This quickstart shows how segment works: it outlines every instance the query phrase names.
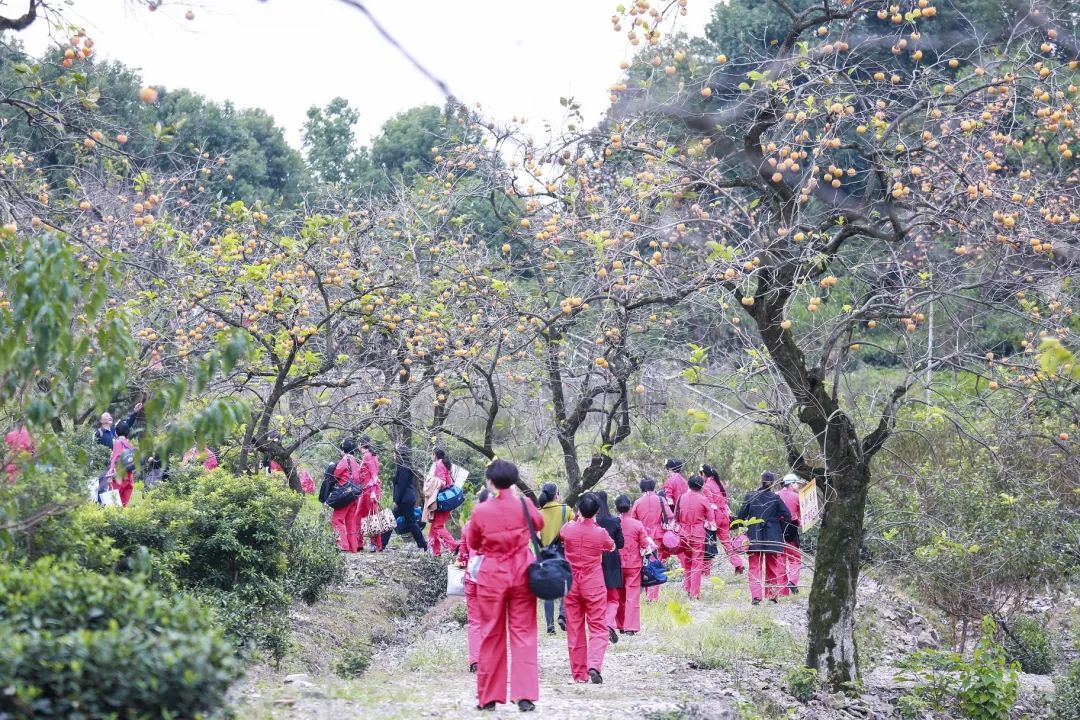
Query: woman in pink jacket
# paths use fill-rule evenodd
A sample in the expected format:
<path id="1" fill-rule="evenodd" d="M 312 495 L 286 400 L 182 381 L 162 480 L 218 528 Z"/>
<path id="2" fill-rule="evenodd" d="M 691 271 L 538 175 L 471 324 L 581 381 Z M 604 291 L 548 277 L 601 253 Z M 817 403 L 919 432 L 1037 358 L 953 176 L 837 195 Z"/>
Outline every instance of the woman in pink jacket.
<path id="1" fill-rule="evenodd" d="M 355 500 L 344 507 L 333 509 L 331 516 L 331 523 L 338 539 L 339 548 L 346 552 L 359 552 L 359 501 Z M 361 465 L 355 456 L 357 448 L 356 442 L 348 437 L 341 444 L 342 457 L 334 467 L 333 474 L 337 485 L 344 485 L 350 481 L 359 486 L 360 480 Z"/>
<path id="2" fill-rule="evenodd" d="M 579 520 L 565 525 L 560 533 L 566 558 L 572 569 L 572 583 L 565 600 L 567 623 L 566 631 L 571 673 L 575 682 L 601 684 L 603 661 L 609 641 L 609 632 L 606 619 L 607 588 L 605 584 L 602 562 L 603 553 L 615 550 L 615 542 L 606 530 L 597 523 L 595 519 L 601 504 L 595 494 L 585 493 L 580 499 L 577 509 Z"/>
<path id="3" fill-rule="evenodd" d="M 131 427 L 123 420 L 116 428 L 113 442 L 109 473 L 111 478 L 110 489 L 119 491 L 120 498 L 122 506 L 126 506 L 129 502 L 134 488 L 134 467 L 129 468 L 120 463 L 120 468 L 116 466 L 127 449 L 134 453 L 134 447 L 128 437 Z"/>
<path id="4" fill-rule="evenodd" d="M 476 584 L 466 571 L 464 578 L 464 588 L 466 601 L 467 619 L 467 654 L 470 672 L 477 672 L 480 644 L 481 626 L 476 597 Z M 470 551 L 467 539 L 467 532 L 470 523 L 466 522 L 462 530 L 462 539 L 458 546 L 457 557 L 457 565 L 461 568 L 467 568 L 469 562 L 475 554 Z M 489 497 L 490 491 L 486 488 L 479 493 L 477 500 L 477 505 L 484 503 Z"/>
<path id="5" fill-rule="evenodd" d="M 703 492 L 713 505 L 714 516 L 717 527 L 716 533 L 719 546 L 722 547 L 737 575 L 743 573 L 745 568 L 741 555 L 734 549 L 730 536 L 730 511 L 727 499 L 726 489 L 720 479 L 717 471 L 709 465 L 704 465 L 701 473 L 705 481 Z M 706 561 L 704 576 L 711 576 L 711 562 Z"/>
<path id="6" fill-rule="evenodd" d="M 382 493 L 380 477 L 380 464 L 370 437 L 364 436 L 360 442 L 361 453 L 359 486 L 363 489 L 363 493 L 360 497 L 357 513 L 357 523 L 359 528 L 363 518 L 376 514 L 379 510 L 379 502 Z M 382 535 L 372 535 L 371 540 L 373 552 L 382 550 Z M 365 538 L 361 537 L 358 540 L 358 550 L 363 551 L 365 544 Z"/>
<path id="7" fill-rule="evenodd" d="M 632 506 L 630 499 L 625 495 L 620 495 L 615 502 L 616 509 L 621 517 L 624 544 L 620 551 L 623 587 L 619 589 L 619 603 L 615 618 L 616 627 L 620 633 L 635 635 L 640 629 L 641 578 L 644 554 L 654 545 L 643 524 L 631 516 Z"/>
<path id="8" fill-rule="evenodd" d="M 664 531 L 661 526 L 663 516 L 665 511 L 663 507 L 664 500 L 655 493 L 656 481 L 651 478 L 645 477 L 638 483 L 643 495 L 636 500 L 629 515 L 641 523 L 658 548 L 663 549 L 662 540 Z M 660 586 L 653 586 L 646 589 L 646 597 L 648 601 L 653 602 L 659 600 Z"/>
<path id="9" fill-rule="evenodd" d="M 480 646 L 477 671 L 478 710 L 492 710 L 507 699 L 507 641 L 509 637 L 510 661 L 510 695 L 522 711 L 533 711 L 539 696 L 539 678 L 536 598 L 528 586 L 527 569 L 533 560 L 526 514 L 538 532 L 543 526 L 543 517 L 533 504 L 520 498 L 513 489 L 519 480 L 518 467 L 504 460 L 494 460 L 487 469 L 486 477 L 495 491 L 495 496 L 473 510 L 466 537 L 470 551 L 482 557 L 476 575 L 476 604 L 480 620 Z"/>
<path id="10" fill-rule="evenodd" d="M 679 501 L 679 499 L 689 490 L 687 481 L 682 474 L 684 464 L 682 460 L 672 459 L 668 459 L 665 464 L 668 475 L 664 484 L 663 489 L 672 507 Z"/>
<path id="11" fill-rule="evenodd" d="M 432 517 L 428 540 L 431 551 L 434 556 L 439 557 L 444 546 L 451 553 L 456 552 L 458 542 L 449 531 L 444 528 L 451 514 L 449 511 L 440 511 L 436 510 Z M 438 481 L 438 490 L 444 490 L 454 485 L 451 470 L 452 465 L 445 449 L 436 448 L 433 455 L 435 470 L 435 475 Z"/>
<path id="12" fill-rule="evenodd" d="M 693 475 L 688 482 L 690 491 L 683 495 L 676 504 L 676 518 L 681 527 L 682 544 L 680 558 L 684 573 L 684 588 L 691 599 L 700 598 L 702 569 L 704 561 L 704 546 L 706 535 L 706 530 L 715 528 L 714 514 L 711 505 L 702 492 L 704 481 L 701 476 Z"/>

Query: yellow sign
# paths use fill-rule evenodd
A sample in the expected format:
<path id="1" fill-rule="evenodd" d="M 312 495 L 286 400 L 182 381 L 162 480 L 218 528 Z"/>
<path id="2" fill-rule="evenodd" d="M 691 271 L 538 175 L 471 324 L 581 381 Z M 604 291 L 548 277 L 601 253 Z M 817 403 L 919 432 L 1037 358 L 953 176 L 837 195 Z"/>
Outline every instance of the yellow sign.
<path id="1" fill-rule="evenodd" d="M 820 520 L 820 509 L 815 480 L 812 480 L 799 490 L 800 528 L 803 531 L 808 530 Z"/>

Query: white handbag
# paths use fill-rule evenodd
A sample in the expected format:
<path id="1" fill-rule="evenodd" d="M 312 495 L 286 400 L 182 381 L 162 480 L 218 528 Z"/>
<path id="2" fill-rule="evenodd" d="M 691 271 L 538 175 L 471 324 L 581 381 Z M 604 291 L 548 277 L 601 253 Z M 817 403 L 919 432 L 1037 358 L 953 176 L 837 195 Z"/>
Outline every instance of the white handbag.
<path id="1" fill-rule="evenodd" d="M 465 482 L 469 476 L 470 472 L 461 466 L 453 465 L 452 464 L 451 473 L 454 485 L 459 489 L 464 487 Z"/>
<path id="2" fill-rule="evenodd" d="M 464 596 L 465 592 L 464 585 L 465 569 L 456 566 L 452 564 L 447 566 L 447 581 L 446 596 Z"/>
<path id="3" fill-rule="evenodd" d="M 104 506 L 110 506 L 121 507 L 122 505 L 120 494 L 118 490 L 113 489 L 99 494 L 99 502 Z"/>

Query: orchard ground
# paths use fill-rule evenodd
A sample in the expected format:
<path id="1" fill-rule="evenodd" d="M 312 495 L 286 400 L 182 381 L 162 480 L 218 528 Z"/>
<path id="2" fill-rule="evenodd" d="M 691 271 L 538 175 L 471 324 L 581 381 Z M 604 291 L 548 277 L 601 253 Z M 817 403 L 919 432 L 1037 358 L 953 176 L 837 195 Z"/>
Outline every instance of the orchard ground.
<path id="1" fill-rule="evenodd" d="M 940 640 L 934 622 L 894 589 L 866 577 L 860 588 L 860 639 L 865 688 L 853 697 L 820 693 L 808 703 L 799 703 L 787 691 L 784 677 L 801 664 L 805 647 L 807 594 L 781 599 L 779 605 L 750 606 L 745 576 L 734 576 L 729 567 L 721 567 L 696 603 L 686 604 L 677 572 L 662 592 L 660 603 L 643 605 L 643 633 L 609 646 L 601 686 L 574 684 L 569 675 L 565 634 L 547 635 L 540 620 L 541 717 L 599 720 L 631 718 L 658 720 L 725 718 L 898 718 L 894 703 L 905 684 L 896 682 L 896 662 L 919 647 L 936 647 Z M 297 644 L 278 669 L 256 665 L 232 695 L 238 717 L 283 720 L 306 718 L 345 718 L 490 717 L 475 711 L 475 676 L 467 672 L 463 598 L 441 596 L 444 562 L 402 550 L 396 547 L 384 553 L 349 556 L 349 577 L 344 587 L 316 606 L 297 606 L 293 615 Z M 1023 676 L 1018 711 L 1035 708 L 1052 688 L 1047 677 Z M 519 713 L 509 704 L 495 714 Z M 342 670 L 351 668 L 356 677 L 341 678 Z M 811 575 L 805 573 L 802 582 L 808 588 Z M 436 602 L 424 611 L 424 598 Z"/>

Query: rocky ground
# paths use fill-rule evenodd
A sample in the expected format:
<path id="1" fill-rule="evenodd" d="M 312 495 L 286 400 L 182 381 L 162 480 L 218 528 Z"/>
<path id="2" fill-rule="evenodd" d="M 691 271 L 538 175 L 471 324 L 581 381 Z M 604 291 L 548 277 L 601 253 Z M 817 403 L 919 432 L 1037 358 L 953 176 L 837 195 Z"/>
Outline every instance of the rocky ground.
<path id="1" fill-rule="evenodd" d="M 750 606 L 745 580 L 719 564 L 720 574 L 708 583 L 700 601 L 688 604 L 676 582 L 664 587 L 661 602 L 643 608 L 643 633 L 610 646 L 604 670 L 604 685 L 576 685 L 569 676 L 564 633 L 540 636 L 541 695 L 537 717 L 588 719 L 707 720 L 711 718 L 797 718 L 801 719 L 896 718 L 895 699 L 905 688 L 897 679 L 896 661 L 919 647 L 936 647 L 940 641 L 935 627 L 896 591 L 867 578 L 860 589 L 861 618 L 860 636 L 865 688 L 853 697 L 820 693 L 807 703 L 798 703 L 785 688 L 785 676 L 800 664 L 805 634 L 806 594 L 782 599 L 778 605 Z M 490 717 L 475 711 L 475 679 L 467 670 L 462 600 L 440 597 L 445 570 L 438 561 L 417 554 L 391 550 L 380 555 L 364 554 L 350 558 L 349 581 L 329 601 L 295 611 L 298 646 L 279 668 L 256 667 L 233 693 L 238 718 L 413 718 Z M 1051 687 L 1048 678 L 1026 675 L 1016 717 L 1032 716 Z M 504 706 L 494 715 L 518 714 L 515 706 Z"/>

